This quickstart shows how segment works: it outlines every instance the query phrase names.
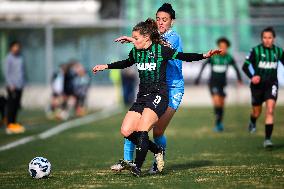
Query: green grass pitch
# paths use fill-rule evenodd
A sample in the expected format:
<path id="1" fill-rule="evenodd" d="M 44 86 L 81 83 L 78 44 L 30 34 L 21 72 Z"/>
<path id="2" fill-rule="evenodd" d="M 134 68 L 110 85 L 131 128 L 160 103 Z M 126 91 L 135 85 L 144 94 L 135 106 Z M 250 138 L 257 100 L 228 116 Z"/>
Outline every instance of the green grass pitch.
<path id="1" fill-rule="evenodd" d="M 165 171 L 161 174 L 153 176 L 147 175 L 147 170 L 151 164 L 153 156 L 150 152 L 143 167 L 143 177 L 135 178 L 127 171 L 116 173 L 110 171 L 109 167 L 123 156 L 123 139 L 119 132 L 124 113 L 112 117 L 104 120 L 69 130 L 45 140 L 38 140 L 0 153 L 0 188 L 8 189 L 13 188 L 116 188 L 223 188 L 284 188 L 284 107 L 279 106 L 276 110 L 276 118 L 273 136 L 275 147 L 271 150 L 265 150 L 262 146 L 264 135 L 264 121 L 262 116 L 257 123 L 257 132 L 251 136 L 247 131 L 247 126 L 250 108 L 241 106 L 239 107 L 227 107 L 225 113 L 225 131 L 221 133 L 213 133 L 213 116 L 211 108 L 181 108 L 175 116 L 166 132 L 168 143 Z M 2 128 L 0 132 L 0 146 L 20 138 L 41 132 L 59 123 L 55 121 L 51 122 L 46 120 L 42 112 L 34 111 L 21 112 L 21 119 L 28 127 L 26 134 L 15 136 L 6 136 Z M 35 156 L 44 156 L 52 163 L 52 173 L 48 179 L 35 180 L 30 177 L 27 170 L 28 162 Z"/>

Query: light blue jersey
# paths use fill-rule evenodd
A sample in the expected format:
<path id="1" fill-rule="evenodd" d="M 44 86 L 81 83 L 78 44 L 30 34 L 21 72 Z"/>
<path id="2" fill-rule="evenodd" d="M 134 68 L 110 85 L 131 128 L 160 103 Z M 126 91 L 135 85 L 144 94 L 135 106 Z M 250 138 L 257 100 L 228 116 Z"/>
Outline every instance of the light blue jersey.
<path id="1" fill-rule="evenodd" d="M 169 62 L 168 60 L 167 71 L 167 81 L 168 87 L 176 87 L 180 88 L 180 87 L 184 88 L 184 82 L 182 72 L 182 61 L 180 60 L 170 60 Z M 179 52 L 182 52 L 182 44 L 180 36 L 174 31 L 172 30 L 170 30 L 165 33 L 161 36 L 171 45 L 171 48 L 175 49 Z"/>
<path id="2" fill-rule="evenodd" d="M 168 63 L 166 73 L 167 79 L 167 83 L 169 94 L 169 106 L 174 109 L 177 110 L 181 102 L 182 97 L 184 93 L 184 82 L 182 72 L 182 61 L 178 60 L 169 60 Z M 175 49 L 179 52 L 182 52 L 182 44 L 180 36 L 174 31 L 170 30 L 165 33 L 161 36 L 171 45 L 171 48 Z"/>

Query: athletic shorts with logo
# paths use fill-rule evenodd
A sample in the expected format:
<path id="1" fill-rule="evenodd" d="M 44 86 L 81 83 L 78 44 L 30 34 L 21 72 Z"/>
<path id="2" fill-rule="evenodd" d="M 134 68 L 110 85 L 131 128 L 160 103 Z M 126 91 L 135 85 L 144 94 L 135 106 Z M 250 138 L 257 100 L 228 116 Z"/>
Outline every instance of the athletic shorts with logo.
<path id="1" fill-rule="evenodd" d="M 269 99 L 273 99 L 273 100 L 277 101 L 278 93 L 278 82 L 262 82 L 262 83 L 255 85 L 251 83 L 250 88 L 251 88 L 251 92 L 252 104 L 253 106 L 257 106 L 262 105 L 263 102 Z"/>
<path id="2" fill-rule="evenodd" d="M 137 95 L 137 99 L 129 110 L 130 111 L 134 111 L 138 113 L 142 114 L 144 108 L 149 108 L 155 112 L 159 118 L 164 114 L 168 106 L 169 100 L 169 98 L 167 94 L 163 93 L 164 94 L 158 93 L 140 93 L 140 91 Z"/>
<path id="3" fill-rule="evenodd" d="M 182 87 L 168 87 L 169 99 L 169 101 L 168 106 L 174 109 L 175 110 L 177 110 L 180 105 L 180 103 L 181 103 L 184 92 L 184 88 Z"/>

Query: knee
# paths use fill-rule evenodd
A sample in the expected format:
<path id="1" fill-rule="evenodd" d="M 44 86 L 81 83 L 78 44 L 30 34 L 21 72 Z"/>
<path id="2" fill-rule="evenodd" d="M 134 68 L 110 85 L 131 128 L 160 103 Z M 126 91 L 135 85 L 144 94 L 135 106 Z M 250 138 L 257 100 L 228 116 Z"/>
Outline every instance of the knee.
<path id="1" fill-rule="evenodd" d="M 124 127 L 121 127 L 121 131 L 120 129 L 121 134 L 125 137 L 128 137 L 131 133 L 132 132 L 128 129 Z"/>
<path id="2" fill-rule="evenodd" d="M 274 113 L 274 109 L 269 107 L 269 108 L 266 109 L 266 115 L 268 115 L 272 116 Z"/>
<path id="3" fill-rule="evenodd" d="M 156 126 L 155 128 L 154 126 L 153 133 L 153 137 L 159 137 L 163 135 L 164 134 L 164 130 Z"/>
<path id="4" fill-rule="evenodd" d="M 260 110 L 253 110 L 252 115 L 253 117 L 258 118 L 260 116 L 261 112 Z"/>

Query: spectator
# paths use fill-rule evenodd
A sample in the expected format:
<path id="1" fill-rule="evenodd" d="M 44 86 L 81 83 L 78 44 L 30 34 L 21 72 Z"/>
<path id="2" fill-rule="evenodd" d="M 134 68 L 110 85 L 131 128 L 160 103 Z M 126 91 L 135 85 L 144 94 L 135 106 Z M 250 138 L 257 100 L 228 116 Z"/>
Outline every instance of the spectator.
<path id="1" fill-rule="evenodd" d="M 25 128 L 17 122 L 17 114 L 20 108 L 21 99 L 24 86 L 25 82 L 24 77 L 24 62 L 23 57 L 21 54 L 21 45 L 19 42 L 15 41 L 10 44 L 9 49 L 9 53 L 6 58 L 4 62 L 4 72 L 6 83 L 7 92 L 8 96 L 7 100 L 6 109 L 7 124 L 6 133 L 9 134 L 14 134 L 23 133 L 25 130 Z"/>

